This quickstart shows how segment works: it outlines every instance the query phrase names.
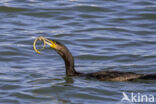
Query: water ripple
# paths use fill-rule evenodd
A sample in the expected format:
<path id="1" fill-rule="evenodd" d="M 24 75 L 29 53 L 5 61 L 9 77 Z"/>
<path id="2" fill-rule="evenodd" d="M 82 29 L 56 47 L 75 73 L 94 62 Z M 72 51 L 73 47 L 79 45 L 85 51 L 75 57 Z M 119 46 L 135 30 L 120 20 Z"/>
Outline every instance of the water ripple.
<path id="1" fill-rule="evenodd" d="M 33 103 L 42 104 L 94 104 L 96 103 L 103 104 L 103 102 L 113 104 L 121 104 L 122 92 L 142 92 L 155 94 L 155 81 L 121 82 L 103 82 L 95 80 L 83 78 L 69 78 L 65 77 L 65 72 L 64 63 L 60 56 L 53 50 L 48 47 L 39 55 L 34 52 L 32 45 L 35 38 L 39 36 L 43 36 L 60 41 L 68 47 L 75 59 L 76 69 L 81 72 L 94 72 L 100 70 L 109 70 L 128 71 L 140 73 L 155 73 L 156 43 L 155 27 L 156 21 L 155 10 L 156 12 L 155 4 L 156 4 L 155 0 L 137 0 L 133 1 L 115 0 L 105 1 L 85 0 L 49 0 L 45 1 L 37 0 L 0 0 L 0 13 L 1 17 L 0 22 L 0 70 L 1 68 L 0 77 L 0 103 L 7 104 L 35 104 Z"/>

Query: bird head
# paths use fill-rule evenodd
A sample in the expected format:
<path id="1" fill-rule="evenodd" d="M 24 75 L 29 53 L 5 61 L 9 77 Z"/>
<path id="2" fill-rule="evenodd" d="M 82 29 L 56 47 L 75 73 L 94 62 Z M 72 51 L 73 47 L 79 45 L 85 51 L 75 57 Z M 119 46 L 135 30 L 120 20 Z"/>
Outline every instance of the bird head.
<path id="1" fill-rule="evenodd" d="M 65 46 L 61 43 L 55 40 L 48 39 L 42 36 L 41 36 L 37 38 L 36 38 L 33 45 L 35 52 L 39 53 L 40 55 L 40 51 L 38 50 L 43 50 L 44 49 L 46 45 L 48 45 L 58 53 L 62 56 L 65 54 L 70 53 L 66 46 Z M 43 41 L 44 45 L 42 48 L 43 49 L 36 49 L 36 42 L 39 40 Z"/>

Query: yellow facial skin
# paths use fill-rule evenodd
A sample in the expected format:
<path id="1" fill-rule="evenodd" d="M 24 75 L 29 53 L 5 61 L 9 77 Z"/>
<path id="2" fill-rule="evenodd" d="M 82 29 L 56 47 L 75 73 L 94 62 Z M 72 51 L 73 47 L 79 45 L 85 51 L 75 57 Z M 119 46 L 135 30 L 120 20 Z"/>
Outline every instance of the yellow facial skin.
<path id="1" fill-rule="evenodd" d="M 56 43 L 54 41 L 50 40 L 47 39 L 41 36 L 39 37 L 34 40 L 33 47 L 36 53 L 40 54 L 40 51 L 38 50 L 43 50 L 45 48 L 46 44 L 55 49 L 56 47 Z M 37 49 L 36 46 L 36 42 L 39 40 L 43 41 L 44 45 L 41 49 Z"/>
<path id="2" fill-rule="evenodd" d="M 51 47 L 55 49 L 56 47 L 56 43 L 54 41 L 50 40 L 47 40 L 51 42 L 50 43 L 48 42 L 45 43 L 47 44 Z"/>

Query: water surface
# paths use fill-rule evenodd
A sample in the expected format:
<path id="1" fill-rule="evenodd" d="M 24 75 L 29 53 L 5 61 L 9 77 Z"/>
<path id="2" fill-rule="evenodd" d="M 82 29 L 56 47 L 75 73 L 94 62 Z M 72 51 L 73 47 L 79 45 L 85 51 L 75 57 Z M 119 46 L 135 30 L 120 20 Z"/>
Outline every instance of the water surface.
<path id="1" fill-rule="evenodd" d="M 123 98 L 122 92 L 126 92 L 129 96 L 132 93 L 151 94 L 155 96 L 155 103 L 156 101 L 156 81 L 117 82 L 109 82 L 93 80 L 82 78 L 69 78 L 65 77 L 65 73 L 64 62 L 54 50 L 47 48 L 42 52 L 43 54 L 39 55 L 34 52 L 32 45 L 35 38 L 39 36 L 43 36 L 49 38 L 59 40 L 68 47 L 75 58 L 76 70 L 82 72 L 93 72 L 101 70 L 108 70 L 129 71 L 139 73 L 156 73 L 155 69 L 156 67 L 156 0 L 135 0 L 131 1 L 123 0 L 112 0 L 108 1 L 104 0 L 45 0 L 47 1 L 39 0 L 0 0 L 0 71 L 0 103 L 3 104 L 105 104 L 124 104 L 129 102 L 121 102 L 122 96 Z"/>

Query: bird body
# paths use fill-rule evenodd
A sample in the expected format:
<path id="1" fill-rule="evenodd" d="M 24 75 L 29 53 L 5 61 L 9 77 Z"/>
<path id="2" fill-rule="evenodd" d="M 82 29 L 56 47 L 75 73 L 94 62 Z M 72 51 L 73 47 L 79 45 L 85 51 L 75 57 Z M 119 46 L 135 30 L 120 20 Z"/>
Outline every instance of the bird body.
<path id="1" fill-rule="evenodd" d="M 127 72 L 113 71 L 98 71 L 100 72 L 89 73 L 88 75 L 89 77 L 93 77 L 100 80 L 107 81 L 129 81 L 135 79 L 137 79 L 143 75 L 134 73 L 130 72 Z"/>
<path id="2" fill-rule="evenodd" d="M 90 73 L 84 73 L 78 72 L 75 70 L 74 59 L 72 55 L 67 47 L 61 43 L 55 40 L 50 40 L 41 36 L 42 37 L 37 38 L 34 42 L 35 45 L 38 39 L 43 41 L 45 45 L 46 44 L 47 44 L 52 48 L 63 58 L 65 65 L 66 71 L 66 75 L 69 76 L 75 76 L 86 77 L 93 78 L 104 81 L 129 81 L 137 79 L 156 79 L 156 74 L 139 74 L 131 72 L 127 72 L 113 71 L 102 71 Z M 39 52 L 36 48 L 34 44 L 34 49 L 38 54 Z"/>

